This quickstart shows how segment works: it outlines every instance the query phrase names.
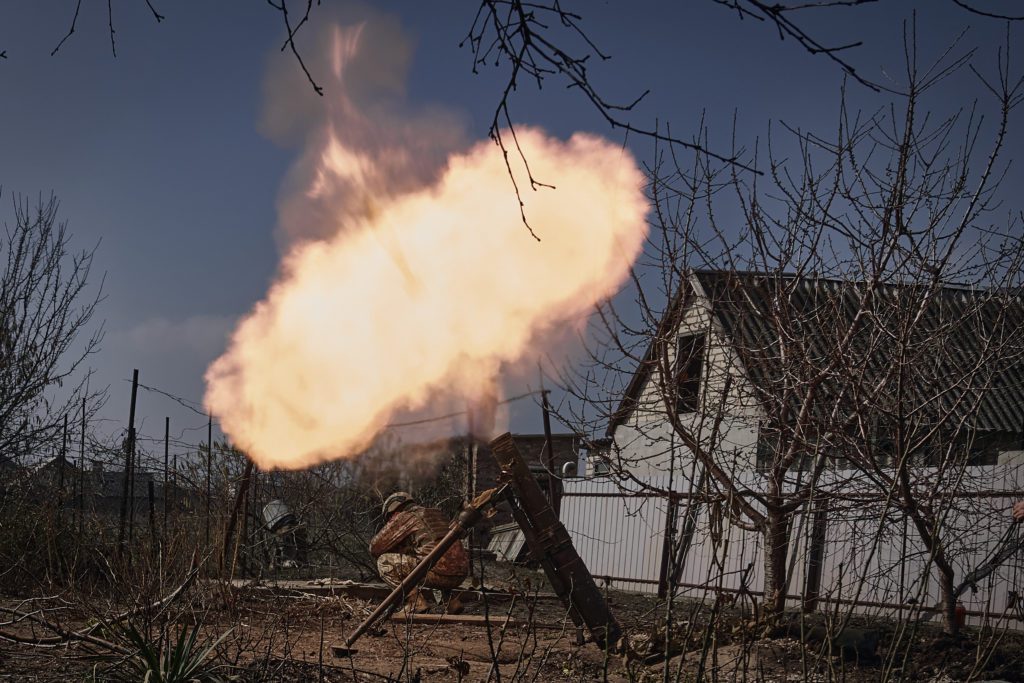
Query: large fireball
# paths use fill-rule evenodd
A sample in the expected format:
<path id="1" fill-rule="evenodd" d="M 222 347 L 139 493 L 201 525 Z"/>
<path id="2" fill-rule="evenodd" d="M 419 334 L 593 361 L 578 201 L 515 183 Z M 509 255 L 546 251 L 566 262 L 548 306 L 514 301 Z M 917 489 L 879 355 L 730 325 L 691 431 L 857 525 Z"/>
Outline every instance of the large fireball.
<path id="1" fill-rule="evenodd" d="M 613 294 L 625 279 L 646 235 L 644 179 L 629 152 L 593 135 L 575 134 L 567 141 L 556 140 L 536 129 L 517 128 L 518 141 L 534 175 L 557 187 L 530 189 L 524 168 L 508 155 L 536 241 L 524 225 L 503 151 L 490 140 L 450 156 L 444 168 L 425 187 L 397 194 L 364 195 L 359 212 L 340 204 L 353 196 L 343 193 L 336 208 L 344 226 L 331 237 L 298 243 L 286 253 L 277 282 L 233 332 L 227 351 L 208 369 L 206 403 L 228 436 L 262 467 L 299 468 L 360 453 L 398 411 L 422 408 L 438 395 L 475 397 L 495 384 L 503 365 L 543 353 L 544 336 L 566 319 L 583 318 L 596 302 Z M 316 182 L 305 192 L 309 201 L 325 202 L 319 183 L 336 177 L 358 184 L 361 177 L 381 178 L 373 156 L 346 146 L 343 135 L 332 128 L 318 138 Z"/>

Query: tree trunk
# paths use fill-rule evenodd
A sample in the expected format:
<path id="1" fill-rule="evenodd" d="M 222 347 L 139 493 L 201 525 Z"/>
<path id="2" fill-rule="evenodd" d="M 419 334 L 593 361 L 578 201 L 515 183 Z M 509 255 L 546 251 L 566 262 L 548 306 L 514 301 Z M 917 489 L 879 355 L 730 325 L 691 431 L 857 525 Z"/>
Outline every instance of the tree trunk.
<path id="1" fill-rule="evenodd" d="M 222 550 L 222 560 L 221 573 L 222 577 L 226 574 L 228 582 L 233 579 L 238 550 L 238 543 L 232 543 L 239 515 L 245 508 L 244 504 L 248 493 L 250 478 L 253 471 L 253 461 L 247 458 L 245 468 L 239 484 L 232 510 L 225 531 Z"/>
<path id="2" fill-rule="evenodd" d="M 940 605 L 945 634 L 956 636 L 960 630 L 956 612 L 957 598 L 954 585 L 955 571 L 945 556 L 944 548 L 940 540 L 938 526 L 929 523 L 929 519 L 923 514 L 914 494 L 906 466 L 902 466 L 897 473 L 902 501 L 907 507 L 907 514 L 917 530 L 926 551 L 932 555 L 934 566 L 938 570 L 941 599 Z"/>
<path id="3" fill-rule="evenodd" d="M 955 595 L 954 578 L 954 573 L 945 561 L 936 563 L 939 570 L 939 584 L 941 595 L 941 613 L 944 631 L 948 635 L 955 636 L 959 634 L 960 626 L 956 613 L 956 607 L 957 599 Z"/>
<path id="4" fill-rule="evenodd" d="M 766 518 L 764 532 L 764 592 L 763 613 L 765 624 L 773 624 L 784 611 L 787 579 L 787 568 L 789 515 L 770 509 Z"/>

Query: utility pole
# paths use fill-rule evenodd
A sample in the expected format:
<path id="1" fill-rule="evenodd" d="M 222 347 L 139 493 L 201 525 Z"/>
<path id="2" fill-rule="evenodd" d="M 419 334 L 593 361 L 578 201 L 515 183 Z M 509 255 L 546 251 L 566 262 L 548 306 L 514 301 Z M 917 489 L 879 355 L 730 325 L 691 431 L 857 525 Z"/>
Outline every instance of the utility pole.
<path id="1" fill-rule="evenodd" d="M 78 501 L 79 515 L 79 523 L 78 525 L 80 538 L 83 531 L 83 521 L 85 512 L 84 503 L 84 480 L 85 462 L 84 458 L 85 446 L 86 416 L 86 396 L 82 397 L 82 405 L 80 435 L 79 479 Z"/>
<path id="2" fill-rule="evenodd" d="M 549 390 L 541 389 L 542 399 L 543 424 L 545 439 L 543 463 L 548 471 L 548 496 L 551 507 L 557 517 L 560 511 L 560 501 L 557 496 L 557 488 L 555 467 L 548 398 Z"/>

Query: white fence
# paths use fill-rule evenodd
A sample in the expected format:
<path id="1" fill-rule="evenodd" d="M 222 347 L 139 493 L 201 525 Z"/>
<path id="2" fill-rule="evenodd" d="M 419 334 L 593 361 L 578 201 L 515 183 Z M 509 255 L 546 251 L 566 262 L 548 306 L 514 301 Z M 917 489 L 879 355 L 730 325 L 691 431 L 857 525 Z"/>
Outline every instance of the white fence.
<path id="1" fill-rule="evenodd" d="M 690 481 L 660 476 L 637 481 L 602 478 L 564 480 L 560 514 L 582 559 L 597 579 L 620 589 L 654 593 L 672 588 L 684 596 L 703 597 L 711 594 L 760 594 L 764 584 L 761 534 L 732 525 L 723 506 L 692 495 Z M 914 525 L 891 509 L 883 520 L 883 501 L 837 472 L 829 472 L 820 484 L 817 507 L 796 513 L 790 530 L 789 599 L 794 605 L 817 595 L 819 608 L 845 608 L 897 617 L 909 614 L 914 605 L 932 607 L 939 603 L 938 577 Z M 999 548 L 1024 535 L 1024 524 L 1013 524 L 1009 511 L 1013 501 L 1024 497 L 1024 467 L 971 467 L 962 480 L 971 484 L 952 496 L 941 534 L 956 572 L 955 584 L 990 559 Z M 1024 628 L 1019 618 L 1024 600 L 1024 552 L 1019 552 L 962 596 L 969 623 L 997 620 L 1019 630 Z M 751 473 L 742 477 L 753 490 L 759 490 L 759 474 Z M 672 497 L 652 491 L 673 491 Z"/>

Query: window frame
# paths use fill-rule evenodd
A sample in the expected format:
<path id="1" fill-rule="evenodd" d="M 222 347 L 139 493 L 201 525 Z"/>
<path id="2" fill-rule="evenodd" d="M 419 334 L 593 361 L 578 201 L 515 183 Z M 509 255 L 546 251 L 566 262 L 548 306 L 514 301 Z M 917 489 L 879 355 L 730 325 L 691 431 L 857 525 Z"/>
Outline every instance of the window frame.
<path id="1" fill-rule="evenodd" d="M 707 351 L 707 334 L 702 333 L 683 334 L 677 335 L 673 373 L 673 386 L 675 394 L 675 414 L 697 413 L 701 404 L 705 358 Z"/>

